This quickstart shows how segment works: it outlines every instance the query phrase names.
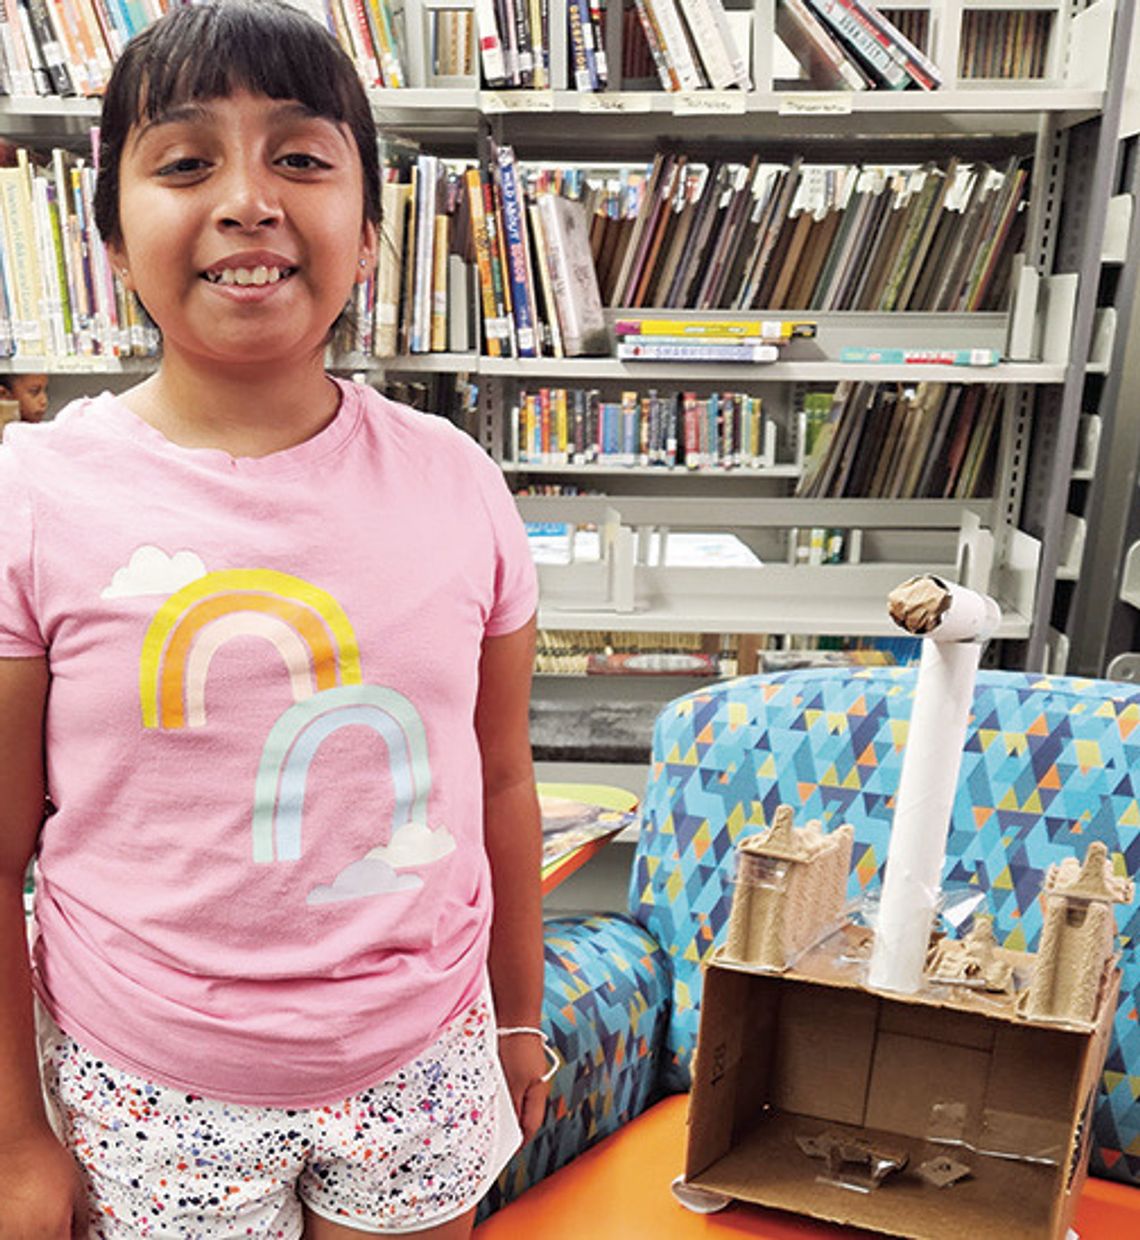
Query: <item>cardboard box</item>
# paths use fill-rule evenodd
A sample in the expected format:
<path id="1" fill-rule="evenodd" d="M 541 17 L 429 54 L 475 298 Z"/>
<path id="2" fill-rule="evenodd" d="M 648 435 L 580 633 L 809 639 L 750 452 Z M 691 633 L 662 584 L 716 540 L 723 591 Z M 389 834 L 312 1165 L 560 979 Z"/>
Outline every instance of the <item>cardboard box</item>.
<path id="1" fill-rule="evenodd" d="M 700 1031 L 690 1099 L 686 1182 L 745 1201 L 918 1240 L 960 1240 L 964 1237 L 1000 1236 L 1004 1240 L 1064 1240 L 1086 1174 L 1091 1117 L 1115 1011 L 1120 971 L 1114 970 L 1104 990 L 1095 1026 L 1084 1028 L 1030 1022 L 1017 1015 L 1014 998 L 941 985 L 910 997 L 863 989 L 867 932 L 848 929 L 819 947 L 788 973 L 757 973 L 715 956 L 705 968 Z M 906 1156 L 907 1164 L 872 1186 L 864 1167 L 809 1156 L 801 1146 L 822 1136 L 837 1149 L 839 1141 L 868 1142 L 875 1154 Z M 947 1155 L 971 1173 L 947 1187 L 937 1187 L 918 1173 L 920 1165 Z"/>

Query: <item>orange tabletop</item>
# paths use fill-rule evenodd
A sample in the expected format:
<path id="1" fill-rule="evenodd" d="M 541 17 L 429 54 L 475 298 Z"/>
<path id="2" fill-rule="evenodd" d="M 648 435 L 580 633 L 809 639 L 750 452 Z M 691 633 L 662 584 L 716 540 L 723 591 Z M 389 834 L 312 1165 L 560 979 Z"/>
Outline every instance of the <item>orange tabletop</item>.
<path id="1" fill-rule="evenodd" d="M 866 1232 L 837 1227 L 738 1202 L 712 1215 L 698 1215 L 677 1204 L 669 1186 L 682 1167 L 687 1096 L 677 1095 L 662 1102 L 491 1217 L 475 1231 L 476 1240 L 654 1240 L 726 1240 L 743 1235 L 771 1240 L 833 1240 L 837 1237 L 872 1236 Z M 1082 1196 L 1074 1225 L 1082 1240 L 1123 1240 L 1140 1236 L 1140 1189 L 1090 1177 Z"/>

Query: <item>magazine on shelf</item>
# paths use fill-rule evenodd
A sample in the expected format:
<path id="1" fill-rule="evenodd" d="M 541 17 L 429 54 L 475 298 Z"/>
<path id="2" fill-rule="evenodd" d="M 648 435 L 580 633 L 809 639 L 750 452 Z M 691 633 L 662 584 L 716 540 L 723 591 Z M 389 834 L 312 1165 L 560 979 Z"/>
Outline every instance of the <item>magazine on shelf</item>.
<path id="1" fill-rule="evenodd" d="M 545 871 L 582 847 L 597 841 L 608 839 L 637 822 L 637 812 L 615 810 L 570 799 L 540 794 L 539 800 L 542 817 L 543 844 L 542 865 Z"/>

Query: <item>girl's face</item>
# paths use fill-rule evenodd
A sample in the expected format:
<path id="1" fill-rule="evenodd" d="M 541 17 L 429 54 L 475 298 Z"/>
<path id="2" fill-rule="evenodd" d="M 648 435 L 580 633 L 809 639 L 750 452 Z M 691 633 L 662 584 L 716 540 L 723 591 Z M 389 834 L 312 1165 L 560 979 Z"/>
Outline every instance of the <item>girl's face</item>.
<path id="1" fill-rule="evenodd" d="M 310 113 L 297 103 L 239 91 L 231 96 L 181 105 L 156 122 L 134 125 L 125 146 L 120 170 L 120 240 L 109 247 L 114 263 L 163 332 L 164 350 L 210 367 L 294 362 L 321 354 L 330 327 L 346 304 L 354 282 L 365 279 L 375 262 L 376 234 L 363 212 L 363 174 L 355 144 L 347 127 Z"/>

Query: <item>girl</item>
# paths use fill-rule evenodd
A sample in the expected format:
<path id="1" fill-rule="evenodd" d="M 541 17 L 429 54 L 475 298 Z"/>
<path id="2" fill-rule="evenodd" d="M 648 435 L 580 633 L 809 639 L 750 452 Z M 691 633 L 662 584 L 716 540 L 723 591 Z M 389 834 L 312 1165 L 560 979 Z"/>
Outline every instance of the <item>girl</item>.
<path id="1" fill-rule="evenodd" d="M 475 1203 L 543 1114 L 548 1074 L 541 1033 L 540 833 L 526 728 L 536 587 L 523 529 L 496 466 L 460 431 L 324 374 L 322 349 L 357 280 L 366 279 L 376 259 L 380 175 L 369 105 L 348 59 L 313 20 L 269 0 L 178 8 L 132 41 L 113 74 L 103 109 L 96 220 L 118 270 L 164 333 L 159 371 L 126 394 L 76 402 L 47 427 L 16 427 L 0 455 L 0 748 L 6 759 L 0 842 L 0 1235 L 6 1237 L 331 1237 L 407 1233 L 450 1240 L 470 1234 Z M 29 969 L 21 901 L 24 869 L 36 854 L 36 927 Z M 42 1002 L 41 1069 L 60 1141 L 40 1105 L 32 990 Z"/>

